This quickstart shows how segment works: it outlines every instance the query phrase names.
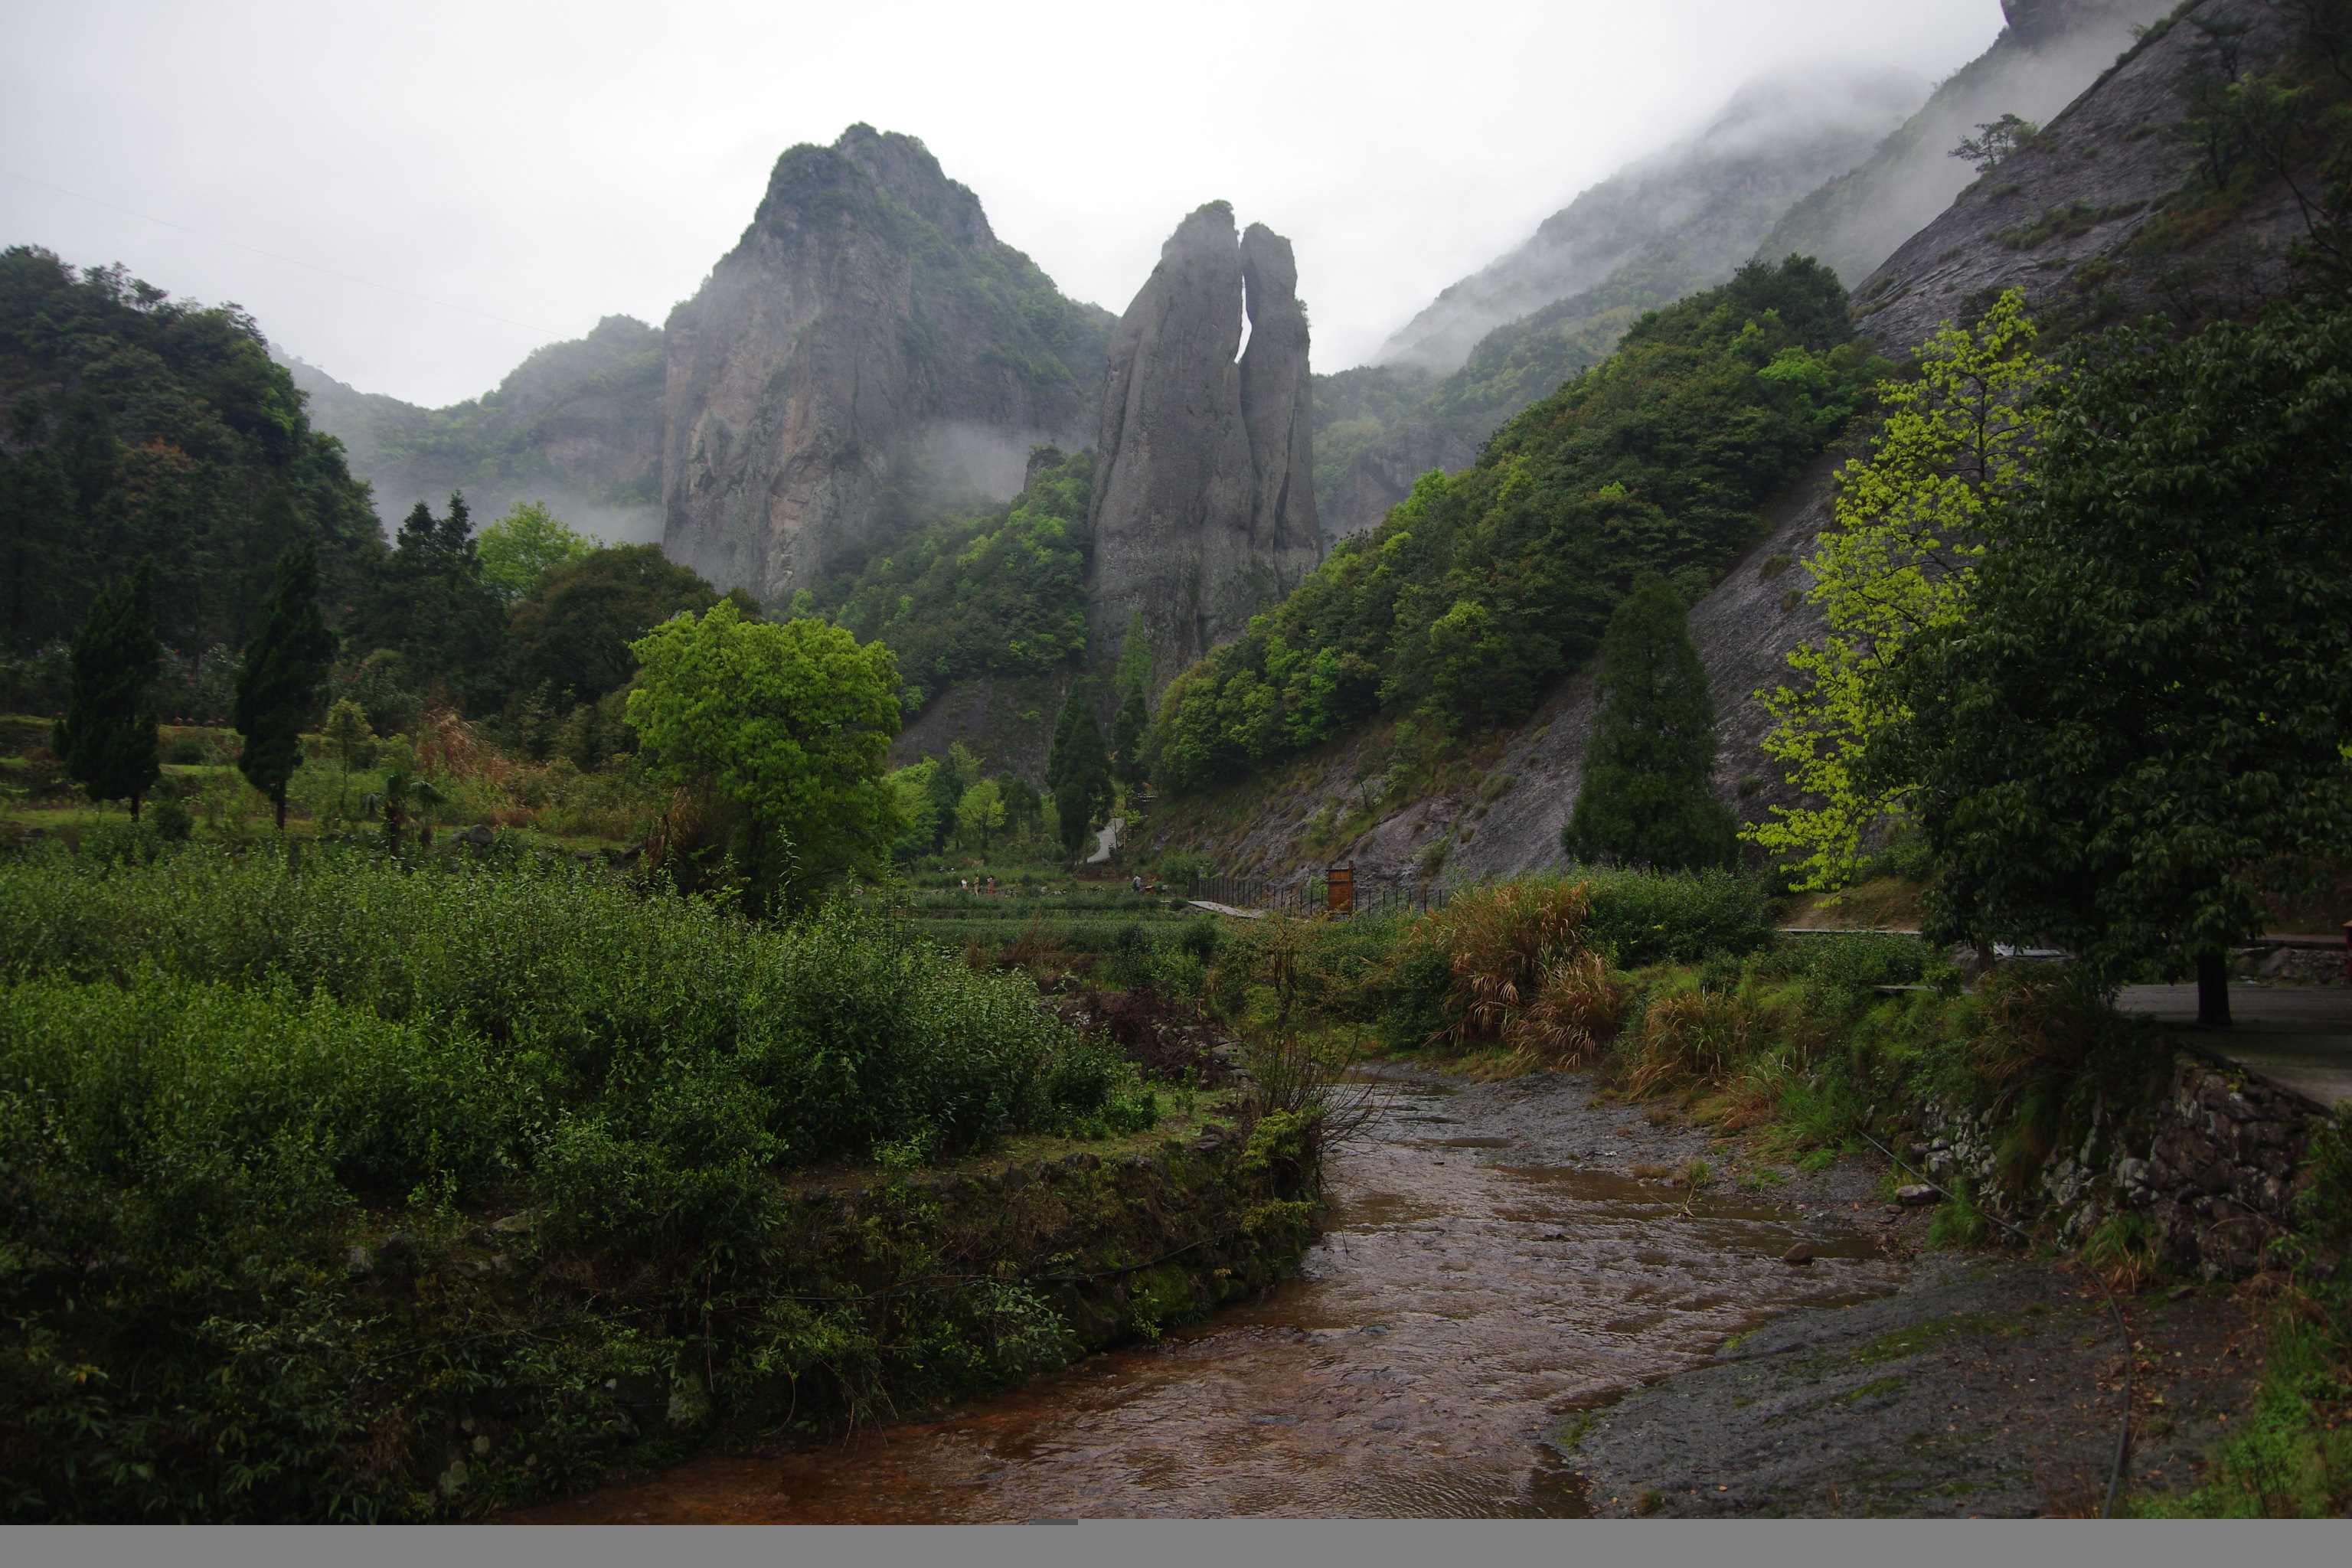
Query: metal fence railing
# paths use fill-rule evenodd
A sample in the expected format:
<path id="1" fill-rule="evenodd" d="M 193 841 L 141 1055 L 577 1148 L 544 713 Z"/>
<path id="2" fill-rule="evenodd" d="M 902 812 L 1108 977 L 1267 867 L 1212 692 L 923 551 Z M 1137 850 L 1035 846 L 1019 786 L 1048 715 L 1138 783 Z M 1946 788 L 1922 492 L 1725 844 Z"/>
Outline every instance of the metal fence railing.
<path id="1" fill-rule="evenodd" d="M 1423 910 L 1443 907 L 1448 893 L 1443 887 L 1353 880 L 1352 900 L 1344 891 L 1336 905 L 1330 896 L 1330 879 L 1318 877 L 1284 884 L 1269 879 L 1223 876 L 1195 879 L 1184 895 L 1189 899 L 1252 912 L 1277 913 L 1297 918 L 1328 915 L 1368 914 L 1397 910 Z"/>

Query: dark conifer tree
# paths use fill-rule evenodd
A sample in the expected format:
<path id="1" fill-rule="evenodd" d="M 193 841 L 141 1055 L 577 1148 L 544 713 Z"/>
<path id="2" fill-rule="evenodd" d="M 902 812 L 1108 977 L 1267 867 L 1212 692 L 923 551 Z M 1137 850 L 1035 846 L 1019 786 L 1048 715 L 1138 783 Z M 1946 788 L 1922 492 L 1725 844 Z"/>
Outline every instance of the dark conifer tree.
<path id="1" fill-rule="evenodd" d="M 149 701 L 149 689 L 157 673 L 162 648 L 155 626 L 150 566 L 143 560 L 129 579 L 100 592 L 73 643 L 71 652 L 72 688 L 68 710 L 53 730 L 53 743 L 68 776 L 96 800 L 127 799 L 135 821 L 143 795 L 159 778 L 157 716 Z"/>
<path id="2" fill-rule="evenodd" d="M 255 637 L 247 646 L 238 676 L 233 721 L 245 741 L 238 766 L 246 778 L 271 800 L 279 831 L 285 827 L 287 785 L 301 760 L 299 736 L 337 647 L 335 638 L 325 626 L 317 604 L 317 562 L 313 546 L 306 541 L 289 549 L 278 562 L 272 588 L 263 603 Z"/>
<path id="3" fill-rule="evenodd" d="M 1736 822 L 1711 789 L 1717 746 L 1705 668 L 1688 633 L 1685 605 L 1664 576 L 1648 573 L 1638 578 L 1607 626 L 1602 644 L 1601 711 L 1585 756 L 1581 788 L 1562 840 L 1568 854 L 1580 859 L 1608 859 L 1666 869 L 1687 869 L 1730 865 L 1736 850 Z"/>
<path id="4" fill-rule="evenodd" d="M 1109 805 L 1113 795 L 1110 763 L 1100 727 L 1095 715 L 1091 682 L 1082 679 L 1074 683 L 1057 723 L 1046 771 L 1046 783 L 1055 803 L 1060 836 L 1066 852 L 1076 857 L 1094 816 Z"/>
<path id="5" fill-rule="evenodd" d="M 353 637 L 360 647 L 398 650 L 420 689 L 437 688 L 477 714 L 499 707 L 504 699 L 505 642 L 508 611 L 495 585 L 484 576 L 463 495 L 452 494 L 446 517 L 438 518 L 420 500 L 402 524 L 392 558 L 379 573 L 361 605 Z"/>
<path id="6" fill-rule="evenodd" d="M 1130 686 L 1113 722 L 1111 745 L 1116 776 L 1120 783 L 1131 786 L 1143 782 L 1141 754 L 1150 719 L 1143 688 Z"/>

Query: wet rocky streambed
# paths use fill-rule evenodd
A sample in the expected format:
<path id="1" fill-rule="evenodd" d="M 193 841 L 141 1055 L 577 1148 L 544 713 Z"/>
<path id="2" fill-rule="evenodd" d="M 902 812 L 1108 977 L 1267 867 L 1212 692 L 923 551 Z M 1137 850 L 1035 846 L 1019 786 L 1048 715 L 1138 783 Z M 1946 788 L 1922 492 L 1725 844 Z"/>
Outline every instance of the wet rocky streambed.
<path id="1" fill-rule="evenodd" d="M 1593 1105 L 1584 1080 L 1548 1074 L 1481 1086 L 1400 1075 L 1372 1087 L 1379 1113 L 1331 1162 L 1328 1227 L 1294 1280 L 1159 1342 L 1111 1351 L 966 1408 L 792 1451 L 719 1455 L 511 1516 L 541 1522 L 977 1522 L 1089 1517 L 1551 1517 L 1598 1514 L 2025 1514 L 2096 1511 L 2122 1407 L 2123 1342 L 2095 1289 L 2078 1270 L 2022 1258 L 1922 1251 L 1925 1218 L 1888 1209 L 1876 1164 L 1857 1160 L 1743 1191 L 1723 1170 L 1697 1191 L 1667 1178 L 1694 1158 L 1726 1163 L 1709 1134 L 1640 1107 Z M 2251 1391 L 2258 1346 L 2245 1303 L 2202 1289 L 2128 1301 L 2138 1376 L 2134 1474 L 2144 1485 L 2178 1486 Z M 1802 1241 L 1811 1262 L 1782 1261 Z"/>

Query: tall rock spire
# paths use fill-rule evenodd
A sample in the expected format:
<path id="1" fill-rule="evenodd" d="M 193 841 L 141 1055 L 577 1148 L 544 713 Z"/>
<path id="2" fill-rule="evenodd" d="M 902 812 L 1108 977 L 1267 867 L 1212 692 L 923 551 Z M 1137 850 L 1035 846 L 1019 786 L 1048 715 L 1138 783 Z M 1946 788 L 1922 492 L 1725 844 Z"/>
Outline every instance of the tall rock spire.
<path id="1" fill-rule="evenodd" d="M 1217 201 L 1190 214 L 1164 246 L 1160 261 L 1113 332 L 1103 398 L 1093 501 L 1090 617 L 1097 647 L 1113 647 L 1139 611 L 1152 651 L 1154 689 L 1211 648 L 1239 635 L 1253 613 L 1287 592 L 1321 559 L 1322 541 L 1314 501 L 1307 324 L 1296 295 L 1296 268 L 1289 243 L 1260 225 L 1237 239 L 1230 205 Z M 1238 358 L 1244 309 L 1252 330 L 1248 347 Z"/>

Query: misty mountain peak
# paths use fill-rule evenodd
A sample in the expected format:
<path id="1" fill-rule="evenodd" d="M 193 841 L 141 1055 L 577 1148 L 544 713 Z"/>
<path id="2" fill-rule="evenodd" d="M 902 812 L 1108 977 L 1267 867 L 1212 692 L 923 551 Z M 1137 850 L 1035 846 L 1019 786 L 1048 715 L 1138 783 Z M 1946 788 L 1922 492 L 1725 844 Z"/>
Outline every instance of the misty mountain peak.
<path id="1" fill-rule="evenodd" d="M 1928 83 L 1910 73 L 1833 62 L 1776 74 L 1745 83 L 1696 135 L 1626 167 L 1544 221 L 1527 243 L 1450 288 L 1383 345 L 1373 363 L 1408 364 L 1449 373 L 1461 367 L 1488 331 L 1594 287 L 1649 247 L 1671 240 L 1695 287 L 1717 280 L 1746 258 L 1788 205 L 1822 182 L 1851 168 L 1927 97 Z"/>
<path id="2" fill-rule="evenodd" d="M 792 594 L 871 537 L 894 474 L 921 473 L 1003 500 L 1018 491 L 1032 445 L 1082 446 L 1098 379 L 1108 313 L 1064 299 L 1028 257 L 996 239 L 974 193 L 948 177 L 920 140 L 857 123 L 830 147 L 799 144 L 780 156 L 752 224 L 696 295 L 668 319 L 661 492 L 665 551 L 719 584 L 773 599 Z"/>

